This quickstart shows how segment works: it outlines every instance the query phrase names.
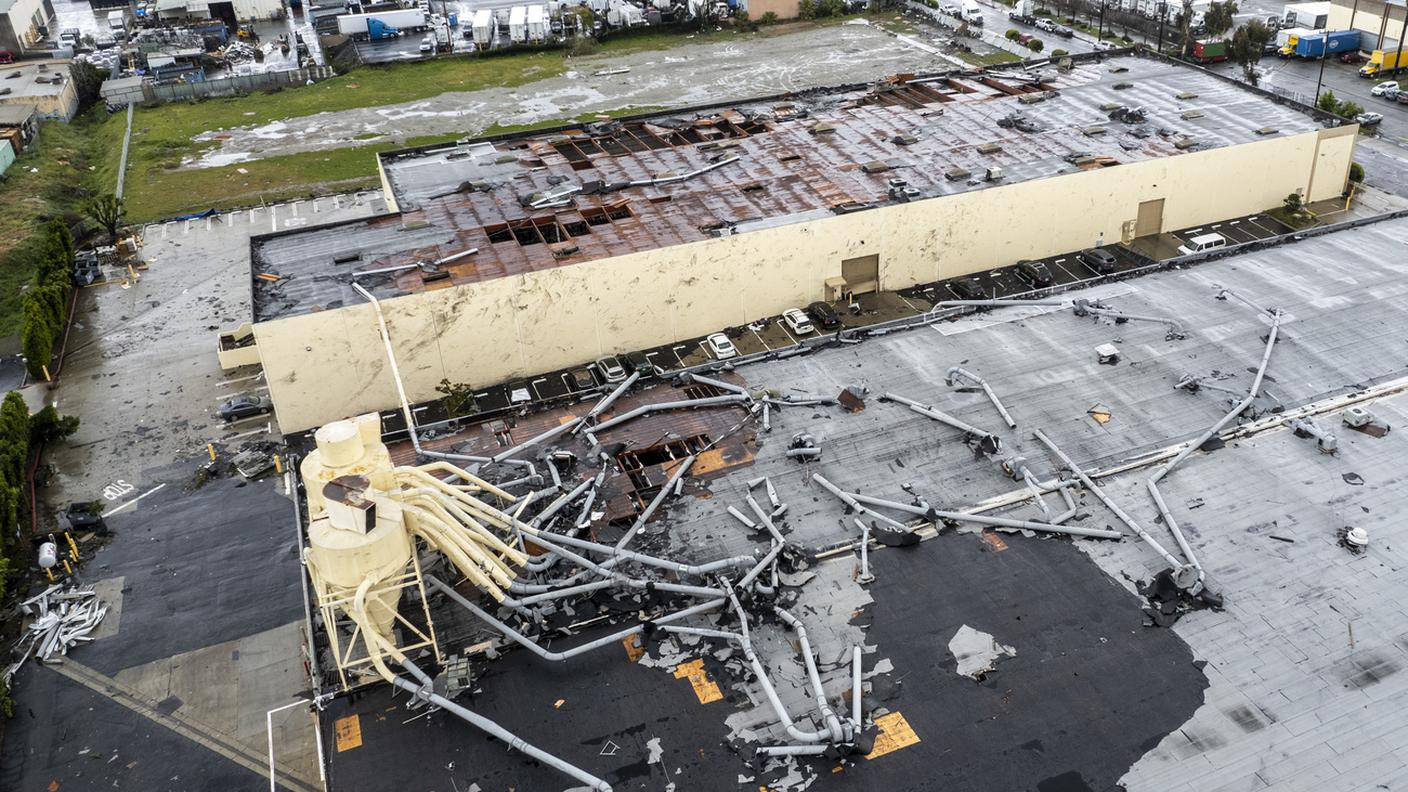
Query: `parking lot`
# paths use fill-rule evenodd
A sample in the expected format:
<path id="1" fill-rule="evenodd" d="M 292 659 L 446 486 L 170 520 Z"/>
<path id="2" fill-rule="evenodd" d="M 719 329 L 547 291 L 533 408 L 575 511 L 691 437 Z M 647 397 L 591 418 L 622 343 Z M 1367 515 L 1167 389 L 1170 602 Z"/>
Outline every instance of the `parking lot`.
<path id="1" fill-rule="evenodd" d="M 1132 246 L 1142 254 L 1156 260 L 1171 258 L 1180 255 L 1178 248 L 1196 236 L 1217 232 L 1226 238 L 1229 246 L 1273 237 L 1293 230 L 1268 215 L 1255 214 L 1215 223 L 1183 229 L 1133 241 Z"/>

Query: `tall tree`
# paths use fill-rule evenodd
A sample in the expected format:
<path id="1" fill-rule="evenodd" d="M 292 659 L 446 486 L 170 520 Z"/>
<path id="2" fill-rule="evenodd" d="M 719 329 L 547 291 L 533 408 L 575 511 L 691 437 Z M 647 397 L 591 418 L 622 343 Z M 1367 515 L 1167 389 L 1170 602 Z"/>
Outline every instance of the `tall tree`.
<path id="1" fill-rule="evenodd" d="M 108 232 L 110 238 L 116 240 L 117 230 L 121 224 L 125 209 L 122 199 L 112 194 L 105 194 L 92 199 L 85 207 L 85 211 L 91 219 Z"/>
<path id="2" fill-rule="evenodd" d="M 1223 2 L 1212 2 L 1204 15 L 1204 26 L 1205 33 L 1209 38 L 1216 39 L 1221 37 L 1235 26 L 1235 17 L 1239 8 L 1234 0 L 1227 0 Z"/>
<path id="3" fill-rule="evenodd" d="M 1245 79 L 1250 84 L 1254 86 L 1258 84 L 1259 77 L 1256 68 L 1262 56 L 1265 44 L 1271 40 L 1272 33 L 1262 21 L 1254 19 L 1237 28 L 1229 45 L 1229 51 L 1232 59 L 1242 67 Z"/>

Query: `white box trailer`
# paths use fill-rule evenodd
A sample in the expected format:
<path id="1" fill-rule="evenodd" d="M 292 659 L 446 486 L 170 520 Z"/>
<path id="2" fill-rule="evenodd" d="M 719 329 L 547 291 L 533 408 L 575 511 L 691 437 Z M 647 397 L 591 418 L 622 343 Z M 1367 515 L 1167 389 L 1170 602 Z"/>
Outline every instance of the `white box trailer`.
<path id="1" fill-rule="evenodd" d="M 546 5 L 533 5 L 527 7 L 526 21 L 527 25 L 527 38 L 530 43 L 541 43 L 546 40 L 548 32 Z"/>
<path id="2" fill-rule="evenodd" d="M 1321 0 L 1317 2 L 1295 3 L 1286 5 L 1284 11 L 1283 26 L 1305 28 L 1313 30 L 1323 29 L 1327 27 L 1331 3 Z"/>
<path id="3" fill-rule="evenodd" d="M 509 32 L 511 41 L 516 44 L 526 43 L 527 39 L 527 6 L 515 6 L 510 10 L 509 23 Z"/>
<path id="4" fill-rule="evenodd" d="M 419 30 L 425 28 L 427 24 L 425 13 L 418 9 L 402 9 L 368 14 L 346 14 L 337 17 L 338 32 L 343 35 L 359 36 L 368 34 L 368 22 L 374 18 L 386 26 L 402 32 Z"/>
<path id="5" fill-rule="evenodd" d="M 498 32 L 498 20 L 491 9 L 479 9 L 474 16 L 472 26 L 472 34 L 475 45 L 481 49 L 487 49 L 493 46 L 497 38 Z"/>

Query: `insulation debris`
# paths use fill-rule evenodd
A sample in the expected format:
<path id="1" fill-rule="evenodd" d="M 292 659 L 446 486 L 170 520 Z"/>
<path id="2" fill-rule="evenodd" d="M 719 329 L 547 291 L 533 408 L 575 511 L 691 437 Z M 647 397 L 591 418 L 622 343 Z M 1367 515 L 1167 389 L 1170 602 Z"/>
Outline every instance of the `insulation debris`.
<path id="1" fill-rule="evenodd" d="M 20 658 L 4 672 L 6 684 L 32 654 L 43 662 L 60 662 L 58 656 L 67 654 L 71 646 L 93 640 L 90 635 L 107 613 L 108 606 L 99 600 L 91 587 L 80 588 L 71 586 L 65 589 L 59 584 L 55 584 L 36 596 L 22 603 L 20 609 L 24 615 L 33 617 L 20 639 L 14 645 L 13 650 Z"/>
<path id="2" fill-rule="evenodd" d="M 948 649 L 955 659 L 957 673 L 981 682 L 987 674 L 995 670 L 994 664 L 1001 657 L 1012 657 L 1016 655 L 1016 651 L 1013 647 L 998 643 L 992 635 L 975 629 L 965 624 L 955 634 L 948 644 Z"/>

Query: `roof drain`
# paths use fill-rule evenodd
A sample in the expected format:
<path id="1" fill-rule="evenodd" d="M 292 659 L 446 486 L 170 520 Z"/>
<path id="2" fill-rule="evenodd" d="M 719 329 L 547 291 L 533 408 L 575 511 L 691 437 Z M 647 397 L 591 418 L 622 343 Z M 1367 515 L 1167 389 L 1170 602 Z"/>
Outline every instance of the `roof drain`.
<path id="1" fill-rule="evenodd" d="M 997 410 L 1009 428 L 1016 428 L 1016 423 L 991 387 L 981 377 L 958 366 L 954 366 L 947 371 L 946 378 L 946 385 L 953 387 L 965 380 L 972 382 L 981 388 Z"/>

